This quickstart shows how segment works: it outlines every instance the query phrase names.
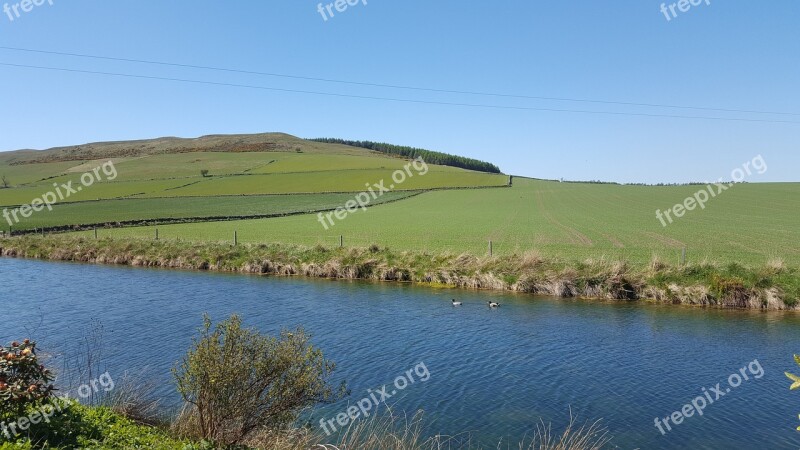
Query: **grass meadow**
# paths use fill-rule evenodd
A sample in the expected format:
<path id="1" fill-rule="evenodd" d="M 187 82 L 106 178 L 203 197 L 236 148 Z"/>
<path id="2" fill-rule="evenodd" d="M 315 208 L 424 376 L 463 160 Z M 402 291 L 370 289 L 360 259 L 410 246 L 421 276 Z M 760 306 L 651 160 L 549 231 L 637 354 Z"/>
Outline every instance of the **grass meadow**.
<path id="1" fill-rule="evenodd" d="M 510 255 L 535 250 L 545 257 L 576 260 L 606 258 L 644 264 L 656 257 L 670 263 L 680 263 L 682 250 L 687 248 L 687 261 L 761 265 L 777 259 L 800 266 L 800 227 L 795 220 L 800 203 L 800 183 L 738 184 L 708 201 L 705 209 L 694 209 L 664 228 L 656 216 L 656 209 L 666 210 L 700 190 L 703 186 L 625 186 L 610 184 L 564 183 L 515 177 L 513 187 L 507 187 L 508 177 L 431 164 L 426 175 L 414 174 L 378 200 L 366 211 L 356 211 L 326 230 L 310 212 L 331 211 L 382 179 L 387 187 L 393 186 L 392 173 L 409 162 L 359 148 L 305 141 L 285 135 L 270 135 L 270 151 L 237 151 L 238 146 L 251 146 L 265 137 L 212 138 L 201 143 L 222 151 L 198 151 L 191 147 L 201 141 L 171 139 L 90 145 L 80 151 L 92 158 L 63 161 L 64 151 L 18 152 L 0 156 L 0 172 L 12 187 L 0 190 L 0 208 L 29 203 L 54 188 L 53 183 L 79 182 L 80 175 L 111 159 L 118 175 L 113 181 L 98 182 L 57 204 L 52 212 L 41 211 L 13 226 L 17 230 L 99 224 L 170 221 L 190 219 L 194 222 L 158 226 L 160 238 L 217 242 L 230 241 L 236 231 L 240 242 L 337 246 L 342 235 L 346 246 L 380 245 L 398 251 L 415 251 L 487 254 L 491 240 L 493 255 Z M 153 238 L 153 225 L 99 230 L 101 236 Z M 247 218 L 252 219 L 202 222 L 203 218 Z M 293 214 L 285 217 L 258 218 Z"/>
<path id="2" fill-rule="evenodd" d="M 554 182 L 515 178 L 513 188 L 435 191 L 351 214 L 328 230 L 324 229 L 314 214 L 266 219 L 182 224 L 158 227 L 163 239 L 190 239 L 206 241 L 230 241 L 235 230 L 241 243 L 281 242 L 308 245 L 337 245 L 341 234 L 347 246 L 367 246 L 374 243 L 397 250 L 487 254 L 489 240 L 493 241 L 493 253 L 500 255 L 535 249 L 545 256 L 580 260 L 605 257 L 643 264 L 657 256 L 671 263 L 678 263 L 685 246 L 689 262 L 707 261 L 759 265 L 778 258 L 793 265 L 800 265 L 800 248 L 797 244 L 800 228 L 796 220 L 796 212 L 800 206 L 800 184 L 739 184 L 708 202 L 704 210 L 696 209 L 664 228 L 655 216 L 656 209 L 664 210 L 696 192 L 700 186 L 648 187 Z M 153 235 L 152 227 L 101 230 L 102 235 L 147 238 Z"/>
<path id="3" fill-rule="evenodd" d="M 265 195 L 243 196 L 135 199 L 77 202 L 54 205 L 53 212 L 33 215 L 22 223 L 25 228 L 17 226 L 17 230 L 24 229 L 51 228 L 83 224 L 113 224 L 117 222 L 150 221 L 169 219 L 188 219 L 202 217 L 226 218 L 235 217 L 282 215 L 336 208 L 352 198 L 352 194 L 294 194 L 292 195 Z M 400 191 L 388 193 L 376 200 L 376 204 L 395 201 L 418 194 L 420 191 Z"/>

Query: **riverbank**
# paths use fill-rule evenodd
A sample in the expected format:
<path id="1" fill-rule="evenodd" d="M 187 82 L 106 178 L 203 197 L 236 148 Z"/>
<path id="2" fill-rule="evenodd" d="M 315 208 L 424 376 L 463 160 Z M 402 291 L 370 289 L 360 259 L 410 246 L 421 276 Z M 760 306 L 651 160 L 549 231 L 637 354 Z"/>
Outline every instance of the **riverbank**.
<path id="1" fill-rule="evenodd" d="M 373 245 L 368 248 L 345 248 L 309 247 L 281 244 L 242 245 L 107 238 L 97 240 L 70 236 L 23 236 L 0 239 L 0 256 L 92 263 L 283 276 L 302 276 L 318 278 L 404 282 L 457 288 L 508 291 L 561 297 L 629 301 L 651 301 L 660 303 L 711 307 L 774 310 L 797 310 L 800 297 L 800 271 L 777 260 L 761 267 L 747 267 L 737 264 L 717 265 L 712 262 L 674 266 L 655 259 L 645 266 L 634 266 L 624 261 L 601 259 L 578 261 L 544 259 L 534 251 L 502 257 L 479 257 L 470 254 L 399 252 Z"/>
<path id="2" fill-rule="evenodd" d="M 18 450 L 88 448 L 103 450 L 126 450 L 134 448 L 145 448 L 153 450 L 212 450 L 217 449 L 240 450 L 304 450 L 312 448 L 324 448 L 329 450 L 371 448 L 394 448 L 407 450 L 462 449 L 481 449 L 466 438 L 459 441 L 442 436 L 422 437 L 422 411 L 404 419 L 386 414 L 354 423 L 332 444 L 324 444 L 323 436 L 315 434 L 306 428 L 293 426 L 283 430 L 262 430 L 243 444 L 226 446 L 195 437 L 186 436 L 186 425 L 175 418 L 161 417 L 146 417 L 145 424 L 136 408 L 142 406 L 147 399 L 134 397 L 123 399 L 131 403 L 120 405 L 121 399 L 104 406 L 85 405 L 73 400 L 52 399 L 48 404 L 61 409 L 55 418 L 29 424 L 26 433 L 13 436 L 0 433 L 0 450 Z M 610 447 L 611 435 L 600 421 L 581 423 L 572 418 L 564 431 L 555 432 L 549 427 L 540 426 L 526 439 L 518 445 L 521 450 L 598 450 Z M 152 414 L 164 412 L 153 410 Z"/>

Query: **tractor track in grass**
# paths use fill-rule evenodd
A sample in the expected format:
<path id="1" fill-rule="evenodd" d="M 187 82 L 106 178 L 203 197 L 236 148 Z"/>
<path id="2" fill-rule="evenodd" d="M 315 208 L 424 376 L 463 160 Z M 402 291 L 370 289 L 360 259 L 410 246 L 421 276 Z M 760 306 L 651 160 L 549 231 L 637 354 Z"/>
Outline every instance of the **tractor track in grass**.
<path id="1" fill-rule="evenodd" d="M 540 211 L 547 221 L 564 231 L 570 238 L 571 243 L 592 247 L 594 242 L 588 237 L 577 230 L 568 226 L 564 225 L 556 219 L 553 216 L 544 206 L 544 204 L 540 190 L 536 190 L 536 201 Z"/>
<path id="2" fill-rule="evenodd" d="M 650 238 L 660 242 L 668 247 L 681 248 L 687 246 L 684 242 L 674 239 L 668 237 L 654 232 L 642 232 L 642 234 Z"/>
<path id="3" fill-rule="evenodd" d="M 596 230 L 594 231 L 601 235 L 606 239 L 611 242 L 614 247 L 619 248 L 625 248 L 625 245 L 620 241 L 614 237 L 612 236 Z"/>

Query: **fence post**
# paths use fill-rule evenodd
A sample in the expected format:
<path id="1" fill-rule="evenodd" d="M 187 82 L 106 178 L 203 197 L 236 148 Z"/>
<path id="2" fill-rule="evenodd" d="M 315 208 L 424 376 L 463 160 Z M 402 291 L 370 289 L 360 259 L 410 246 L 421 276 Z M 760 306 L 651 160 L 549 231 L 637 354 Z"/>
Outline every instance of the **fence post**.
<path id="1" fill-rule="evenodd" d="M 489 255 L 490 257 L 493 256 L 493 244 L 491 240 L 489 240 Z"/>
<path id="2" fill-rule="evenodd" d="M 340 235 L 339 246 L 341 249 L 343 246 L 343 235 Z"/>
<path id="3" fill-rule="evenodd" d="M 98 232 L 96 226 L 94 229 L 94 238 L 97 239 L 98 237 Z"/>
<path id="4" fill-rule="evenodd" d="M 687 250 L 685 246 L 684 248 L 682 248 L 681 260 L 681 264 L 684 265 L 686 264 L 686 256 Z"/>
<path id="5" fill-rule="evenodd" d="M 159 233 L 158 228 L 155 228 L 155 240 L 159 240 Z"/>
<path id="6" fill-rule="evenodd" d="M 234 246 L 238 245 L 238 233 L 235 229 L 234 234 Z"/>

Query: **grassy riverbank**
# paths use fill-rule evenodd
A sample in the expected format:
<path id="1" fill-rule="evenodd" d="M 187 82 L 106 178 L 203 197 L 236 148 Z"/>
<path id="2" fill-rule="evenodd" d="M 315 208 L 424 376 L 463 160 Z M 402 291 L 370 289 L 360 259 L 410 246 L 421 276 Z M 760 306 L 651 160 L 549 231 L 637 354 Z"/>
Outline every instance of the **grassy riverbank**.
<path id="1" fill-rule="evenodd" d="M 332 444 L 323 444 L 324 439 L 305 428 L 294 427 L 276 432 L 264 431 L 244 445 L 225 446 L 205 440 L 182 437 L 181 428 L 166 420 L 156 425 L 142 424 L 113 406 L 86 406 L 74 401 L 53 400 L 69 406 L 61 414 L 47 423 L 42 422 L 34 426 L 23 436 L 5 442 L 0 434 L 0 450 L 67 450 L 77 448 L 112 450 L 146 449 L 153 450 L 306 450 L 312 448 L 325 448 L 331 450 L 346 450 L 388 448 L 400 450 L 481 450 L 480 446 L 471 443 L 466 435 L 455 438 L 444 436 L 422 437 L 421 413 L 405 419 L 385 415 L 361 421 L 352 426 Z M 614 447 L 608 445 L 612 438 L 599 421 L 580 424 L 573 417 L 566 429 L 557 431 L 542 423 L 538 424 L 531 436 L 518 444 L 521 450 L 597 450 Z"/>
<path id="2" fill-rule="evenodd" d="M 800 271 L 777 260 L 760 267 L 706 262 L 676 266 L 654 259 L 648 264 L 630 264 L 626 261 L 605 259 L 575 260 L 545 258 L 534 251 L 496 257 L 479 257 L 469 254 L 394 251 L 374 245 L 363 248 L 329 248 L 321 246 L 310 247 L 282 244 L 239 245 L 113 238 L 93 239 L 61 235 L 52 237 L 30 236 L 0 239 L 0 255 L 51 260 L 285 276 L 304 276 L 322 278 L 410 282 L 431 285 L 475 289 L 504 290 L 568 298 L 577 297 L 611 300 L 649 300 L 662 303 L 718 307 L 779 310 L 797 308 L 800 297 Z"/>

